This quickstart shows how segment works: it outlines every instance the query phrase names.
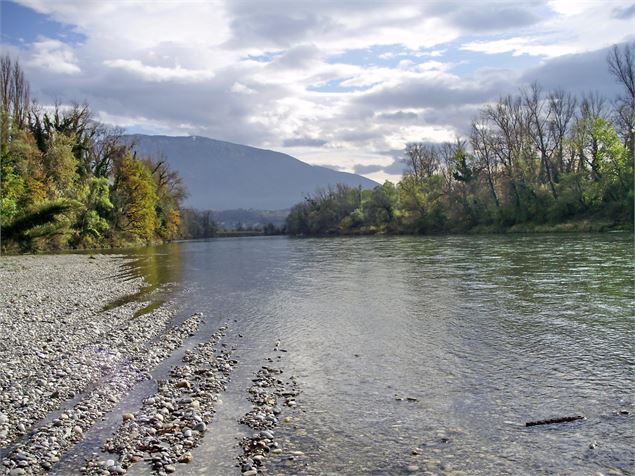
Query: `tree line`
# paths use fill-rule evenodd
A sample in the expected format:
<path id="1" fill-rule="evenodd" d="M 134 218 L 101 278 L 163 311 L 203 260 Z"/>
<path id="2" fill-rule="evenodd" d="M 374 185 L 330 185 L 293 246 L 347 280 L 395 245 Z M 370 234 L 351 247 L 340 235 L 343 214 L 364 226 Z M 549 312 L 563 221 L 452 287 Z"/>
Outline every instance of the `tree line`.
<path id="1" fill-rule="evenodd" d="M 1 190 L 0 223 L 3 249 L 32 250 L 118 246 L 169 240 L 179 237 L 181 226 L 180 204 L 187 192 L 178 174 L 163 161 L 148 157 L 137 157 L 131 145 L 124 140 L 120 129 L 107 127 L 94 120 L 87 105 L 41 107 L 31 100 L 29 84 L 19 63 L 8 56 L 0 58 L 1 127 L 0 131 L 1 163 Z"/>
<path id="2" fill-rule="evenodd" d="M 622 94 L 611 102 L 593 92 L 579 97 L 563 90 L 545 91 L 535 83 L 482 108 L 478 117 L 472 121 L 469 136 L 450 143 L 410 143 L 405 148 L 405 171 L 399 184 L 386 183 L 371 190 L 340 186 L 319 192 L 293 207 L 287 219 L 289 234 L 303 235 L 386 233 L 425 233 L 549 229 L 555 225 L 586 228 L 619 226 L 633 228 L 633 167 L 635 144 L 635 43 L 612 49 L 608 57 L 609 72 L 621 86 Z"/>

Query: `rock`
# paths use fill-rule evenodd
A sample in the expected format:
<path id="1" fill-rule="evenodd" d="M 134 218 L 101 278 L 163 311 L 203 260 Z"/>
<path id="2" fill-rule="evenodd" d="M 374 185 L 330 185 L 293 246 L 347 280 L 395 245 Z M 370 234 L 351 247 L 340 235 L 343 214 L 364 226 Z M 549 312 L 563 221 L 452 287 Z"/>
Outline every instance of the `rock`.
<path id="1" fill-rule="evenodd" d="M 115 462 L 113 459 L 108 459 L 110 460 L 106 460 L 105 465 L 105 467 L 109 469 L 109 468 L 114 467 L 116 463 Z"/>
<path id="2" fill-rule="evenodd" d="M 188 464 L 192 462 L 193 458 L 191 452 L 188 451 L 179 457 L 178 462 Z"/>
<path id="3" fill-rule="evenodd" d="M 253 469 L 246 471 L 242 473 L 242 476 L 255 476 L 258 474 L 257 470 Z"/>
<path id="4" fill-rule="evenodd" d="M 73 427 L 73 432 L 81 435 L 83 432 L 82 428 L 78 425 L 77 425 Z"/>
<path id="5" fill-rule="evenodd" d="M 413 473 L 419 471 L 419 466 L 415 465 L 410 465 L 407 467 L 407 471 Z"/>
<path id="6" fill-rule="evenodd" d="M 191 438 L 192 436 L 192 430 L 188 428 L 183 431 L 183 436 L 186 438 Z"/>
<path id="7" fill-rule="evenodd" d="M 199 422 L 194 428 L 194 430 L 201 432 L 205 432 L 206 430 L 206 424 L 203 422 Z"/>
<path id="8" fill-rule="evenodd" d="M 166 473 L 172 473 L 176 471 L 176 467 L 172 465 L 167 465 L 163 467 L 163 468 Z"/>
<path id="9" fill-rule="evenodd" d="M 24 469 L 20 468 L 14 468 L 9 473 L 8 472 L 9 476 L 18 476 L 25 475 L 26 473 L 26 471 Z"/>
<path id="10" fill-rule="evenodd" d="M 411 453 L 413 455 L 417 455 L 421 454 L 422 450 L 419 448 L 414 448 Z"/>
<path id="11" fill-rule="evenodd" d="M 131 421 L 135 420 L 135 417 L 133 413 L 125 413 L 122 415 L 122 419 L 125 423 L 127 421 Z"/>

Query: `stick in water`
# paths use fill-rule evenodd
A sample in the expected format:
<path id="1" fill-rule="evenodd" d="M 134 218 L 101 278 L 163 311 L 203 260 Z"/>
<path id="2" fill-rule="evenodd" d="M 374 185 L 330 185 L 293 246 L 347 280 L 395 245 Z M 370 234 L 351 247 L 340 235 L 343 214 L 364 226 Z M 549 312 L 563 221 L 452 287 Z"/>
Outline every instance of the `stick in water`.
<path id="1" fill-rule="evenodd" d="M 585 417 L 580 415 L 573 416 L 569 416 L 551 419 L 525 422 L 527 427 L 540 425 L 553 424 L 559 423 L 570 422 L 578 420 L 585 419 Z"/>

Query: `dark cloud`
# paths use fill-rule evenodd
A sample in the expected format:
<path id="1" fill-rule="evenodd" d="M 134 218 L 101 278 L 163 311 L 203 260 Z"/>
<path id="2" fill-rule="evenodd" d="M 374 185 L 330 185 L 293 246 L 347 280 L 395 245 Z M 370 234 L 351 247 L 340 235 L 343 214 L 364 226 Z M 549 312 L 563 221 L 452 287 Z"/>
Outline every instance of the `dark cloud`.
<path id="1" fill-rule="evenodd" d="M 337 24 L 332 18 L 319 13 L 320 8 L 310 9 L 302 8 L 301 2 L 292 2 L 269 0 L 260 0 L 256 2 L 239 1 L 229 2 L 231 20 L 230 25 L 232 37 L 226 44 L 231 47 L 239 47 L 256 45 L 283 48 L 299 43 L 304 43 L 306 39 L 319 34 L 324 34 L 337 28 Z"/>
<path id="2" fill-rule="evenodd" d="M 370 165 L 360 164 L 355 164 L 353 167 L 355 173 L 358 174 L 369 174 L 377 172 L 383 170 L 383 166 L 374 164 Z"/>
<path id="3" fill-rule="evenodd" d="M 393 163 L 383 168 L 384 172 L 388 174 L 397 175 L 401 175 L 406 168 L 406 164 L 404 158 L 394 159 Z"/>
<path id="4" fill-rule="evenodd" d="M 320 164 L 321 167 L 323 167 L 339 171 L 344 171 L 348 168 L 339 165 L 331 164 Z"/>
<path id="5" fill-rule="evenodd" d="M 420 116 L 416 113 L 412 112 L 396 111 L 398 112 L 382 113 L 378 114 L 375 116 L 377 120 L 381 121 L 392 122 L 400 122 L 398 123 L 407 122 L 411 122 L 417 120 Z"/>
<path id="6" fill-rule="evenodd" d="M 387 174 L 394 175 L 402 175 L 406 167 L 405 162 L 402 157 L 404 152 L 400 152 L 399 156 L 393 160 L 393 162 L 387 166 L 374 164 L 370 165 L 360 164 L 355 164 L 353 167 L 355 174 L 370 174 L 378 172 L 383 172 Z"/>
<path id="7" fill-rule="evenodd" d="M 526 84 L 536 81 L 546 89 L 564 89 L 573 93 L 579 94 L 587 92 L 597 92 L 608 98 L 613 98 L 619 91 L 619 87 L 608 72 L 607 57 L 610 48 L 605 48 L 589 53 L 568 55 L 552 59 L 543 65 L 525 72 L 519 81 Z"/>
<path id="8" fill-rule="evenodd" d="M 321 147 L 327 144 L 329 142 L 321 139 L 309 138 L 295 138 L 291 139 L 287 139 L 283 141 L 283 147 Z"/>
<path id="9" fill-rule="evenodd" d="M 627 7 L 617 7 L 613 9 L 611 16 L 616 19 L 625 20 L 635 17 L 635 3 Z"/>
<path id="10" fill-rule="evenodd" d="M 314 45 L 300 45 L 288 49 L 285 53 L 276 57 L 268 66 L 268 68 L 277 69 L 300 69 L 308 66 L 315 60 L 320 58 L 321 56 L 320 50 Z"/>
<path id="11" fill-rule="evenodd" d="M 458 10 L 456 13 L 450 15 L 451 20 L 458 26 L 470 31 L 479 32 L 498 30 L 503 30 L 529 26 L 539 22 L 540 18 L 527 9 L 512 5 L 513 6 L 497 3 L 476 5 L 470 2 L 465 2 L 466 7 Z"/>
<path id="12" fill-rule="evenodd" d="M 399 84 L 379 89 L 367 94 L 359 96 L 356 100 L 358 104 L 381 109 L 408 108 L 443 108 L 451 106 L 469 104 L 479 104 L 499 95 L 503 91 L 508 90 L 514 75 L 509 71 L 500 71 L 498 75 L 491 74 L 487 81 L 480 81 L 475 78 L 466 78 L 456 82 L 442 78 L 420 79 L 410 79 Z"/>
<path id="13" fill-rule="evenodd" d="M 348 142 L 363 142 L 371 140 L 377 137 L 379 131 L 375 130 L 371 130 L 360 124 L 361 127 L 352 129 L 340 130 L 336 130 L 336 135 L 337 139 Z"/>

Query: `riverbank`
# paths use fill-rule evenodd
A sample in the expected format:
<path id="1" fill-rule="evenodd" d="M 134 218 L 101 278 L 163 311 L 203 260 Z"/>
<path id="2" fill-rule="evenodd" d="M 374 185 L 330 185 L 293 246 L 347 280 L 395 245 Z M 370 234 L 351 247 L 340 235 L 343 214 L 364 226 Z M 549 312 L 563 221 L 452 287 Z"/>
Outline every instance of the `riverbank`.
<path id="1" fill-rule="evenodd" d="M 186 339 L 195 333 L 201 321 L 201 316 L 196 314 L 179 322 L 173 302 L 144 314 L 139 315 L 147 302 L 126 302 L 126 298 L 139 292 L 146 284 L 142 279 L 125 276 L 125 261 L 121 256 L 55 255 L 37 256 L 5 256 L 0 261 L 0 333 L 4 337 L 0 343 L 0 474 L 21 475 L 45 473 L 55 469 L 66 453 L 79 444 L 87 433 L 139 383 L 150 378 L 150 372 L 184 344 Z M 117 472 L 126 471 L 117 465 Z M 101 468 L 112 474 L 111 468 Z M 115 302 L 123 304 L 112 307 Z"/>
<path id="2" fill-rule="evenodd" d="M 116 474 L 165 475 L 206 463 L 197 451 L 213 421 L 238 360 L 233 354 L 236 348 L 227 342 L 228 323 L 209 323 L 201 313 L 184 314 L 176 298 L 157 308 L 147 305 L 161 289 L 147 293 L 150 282 L 131 276 L 130 269 L 139 263 L 129 263 L 124 255 L 68 255 L 8 256 L 0 258 L 0 335 L 0 441 L 0 474 L 14 476 L 46 474 L 58 475 L 77 474 L 110 476 Z M 236 474 L 254 472 L 264 464 L 262 455 L 244 453 L 242 446 L 244 433 L 239 431 L 227 439 L 232 448 L 223 460 L 228 467 L 236 467 Z M 267 413 L 271 430 L 277 422 L 272 409 L 266 405 L 260 411 Z M 253 421 L 236 418 L 235 424 L 251 428 Z"/>
<path id="3" fill-rule="evenodd" d="M 536 234 L 573 233 L 633 232 L 635 223 L 617 223 L 605 220 L 591 219 L 578 219 L 569 221 L 556 223 L 521 223 L 510 226 L 490 225 L 478 225 L 472 228 L 428 231 L 424 233 L 413 233 L 386 226 L 379 227 L 375 226 L 352 228 L 343 228 L 320 233 L 289 235 L 295 237 L 321 237 L 344 236 L 372 236 L 376 235 L 389 236 L 449 236 L 474 235 Z"/>

